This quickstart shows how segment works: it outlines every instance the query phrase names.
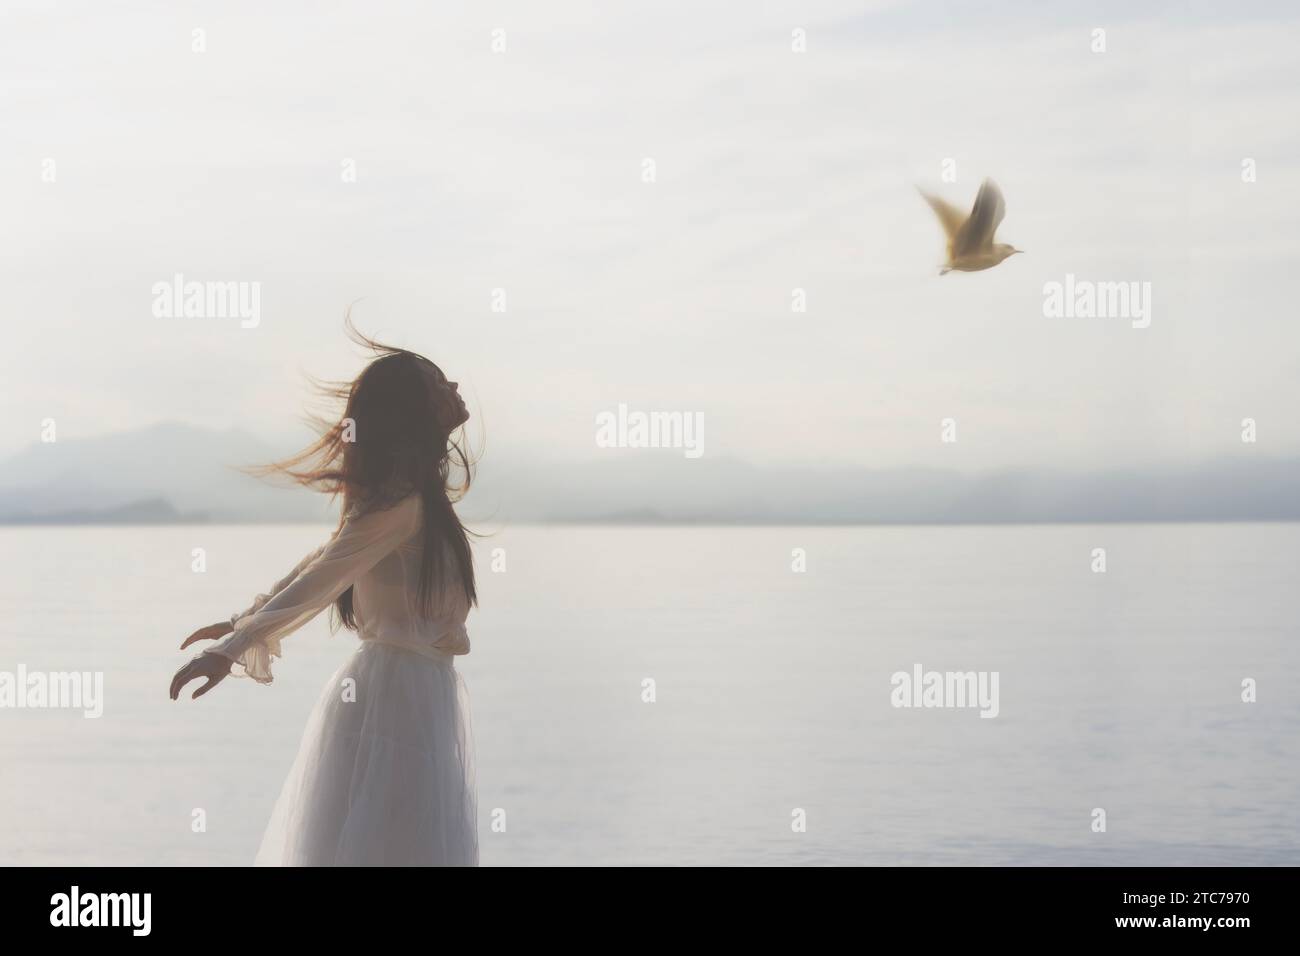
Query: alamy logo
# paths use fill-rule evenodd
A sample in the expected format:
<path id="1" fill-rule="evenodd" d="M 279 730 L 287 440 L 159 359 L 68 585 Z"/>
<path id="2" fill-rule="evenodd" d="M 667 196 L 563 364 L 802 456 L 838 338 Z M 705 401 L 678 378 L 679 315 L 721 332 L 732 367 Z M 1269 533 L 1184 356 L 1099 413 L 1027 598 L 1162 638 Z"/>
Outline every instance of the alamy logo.
<path id="1" fill-rule="evenodd" d="M 627 405 L 620 403 L 616 412 L 604 411 L 596 415 L 596 446 L 602 448 L 682 448 L 686 458 L 695 459 L 703 455 L 703 414 L 699 412 L 652 412 L 630 411 Z"/>
<path id="2" fill-rule="evenodd" d="M 1067 273 L 1064 282 L 1049 281 L 1043 285 L 1043 315 L 1048 318 L 1129 318 L 1133 328 L 1147 328 L 1151 322 L 1151 283 L 1134 281 L 1106 282 L 1079 280 L 1071 273 Z"/>
<path id="3" fill-rule="evenodd" d="M 81 893 L 78 886 L 72 885 L 70 893 L 56 893 L 51 898 L 50 925 L 56 927 L 131 927 L 134 936 L 149 936 L 151 929 L 151 893 Z"/>
<path id="4" fill-rule="evenodd" d="M 182 274 L 176 273 L 170 281 L 155 282 L 151 289 L 153 296 L 152 314 L 158 318 L 238 318 L 242 328 L 256 328 L 260 323 L 260 282 L 234 281 L 223 282 L 211 281 L 186 281 Z"/>
<path id="5" fill-rule="evenodd" d="M 20 663 L 15 672 L 0 671 L 0 709 L 82 709 L 84 718 L 99 718 L 103 712 L 103 672 L 56 672 L 28 671 L 25 665 Z"/>
<path id="6" fill-rule="evenodd" d="M 911 673 L 902 671 L 896 672 L 891 676 L 891 705 L 896 708 L 980 708 L 980 718 L 995 718 L 999 712 L 999 672 L 924 672 L 920 663 L 914 665 Z"/>

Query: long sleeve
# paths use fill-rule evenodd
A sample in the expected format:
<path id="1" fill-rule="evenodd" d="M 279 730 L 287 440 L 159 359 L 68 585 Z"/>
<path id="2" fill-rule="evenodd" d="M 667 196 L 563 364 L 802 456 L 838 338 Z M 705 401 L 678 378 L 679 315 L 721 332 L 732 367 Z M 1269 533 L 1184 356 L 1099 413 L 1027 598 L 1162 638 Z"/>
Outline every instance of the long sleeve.
<path id="1" fill-rule="evenodd" d="M 297 578 L 300 573 L 323 552 L 327 544 L 323 544 L 305 557 L 286 575 L 274 584 L 267 592 L 258 594 L 251 605 L 246 609 L 233 615 L 230 619 L 231 628 L 237 628 L 240 620 L 253 614 L 262 608 L 269 600 L 282 591 Z"/>
<path id="2" fill-rule="evenodd" d="M 284 586 L 245 616 L 235 616 L 234 632 L 204 651 L 229 658 L 241 667 L 246 675 L 262 683 L 272 682 L 271 660 L 280 656 L 280 641 L 330 605 L 349 587 L 415 533 L 419 525 L 420 502 L 413 494 L 387 510 L 375 511 L 348 518 L 333 538 L 283 581 Z"/>

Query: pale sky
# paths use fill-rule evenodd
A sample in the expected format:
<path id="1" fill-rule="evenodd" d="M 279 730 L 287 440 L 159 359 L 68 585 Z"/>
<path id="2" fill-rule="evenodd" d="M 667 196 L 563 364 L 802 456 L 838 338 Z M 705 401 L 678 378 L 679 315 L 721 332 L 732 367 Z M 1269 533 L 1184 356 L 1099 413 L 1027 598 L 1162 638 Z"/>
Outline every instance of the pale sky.
<path id="1" fill-rule="evenodd" d="M 1299 14 L 1284 4 L 691 3 L 584 3 L 414 3 L 7 3 L 0 32 L 0 195 L 5 347 L 0 352 L 0 454 L 38 441 L 42 419 L 55 418 L 61 440 L 175 420 L 280 438 L 292 433 L 307 396 L 300 372 L 349 377 L 360 368 L 341 326 L 349 302 L 364 330 L 427 354 L 460 383 L 496 457 L 596 458 L 594 416 L 617 406 L 703 412 L 708 454 L 785 464 L 1124 467 L 1242 454 L 1240 420 L 1258 419 L 1257 456 L 1300 454 L 1300 126 Z M 1008 207 L 998 238 L 1028 251 L 985 273 L 938 276 L 943 237 L 916 184 L 968 207 L 985 175 L 1001 184 Z M 261 282 L 261 324 L 253 330 L 230 318 L 155 319 L 150 287 L 178 272 L 190 279 Z M 1065 278 L 1152 283 L 1152 323 L 1043 317 L 1043 284 Z M 958 420 L 959 442 L 939 442 L 941 418 Z M 808 312 L 791 313 L 792 289 L 806 289 Z M 492 289 L 506 290 L 508 312 L 491 312 Z M 792 53 L 792 30 L 806 30 L 807 53 Z M 356 160 L 357 182 L 340 181 L 343 160 Z M 1256 160 L 1257 182 L 1242 182 L 1244 158 Z M 941 181 L 944 159 L 956 160 L 957 182 Z M 205 30 L 206 53 L 191 51 L 193 29 Z M 1094 28 L 1106 30 L 1106 52 L 1092 52 Z M 642 182 L 643 160 L 655 161 L 657 181 Z M 504 30 L 506 51 L 492 52 L 494 29 Z"/>

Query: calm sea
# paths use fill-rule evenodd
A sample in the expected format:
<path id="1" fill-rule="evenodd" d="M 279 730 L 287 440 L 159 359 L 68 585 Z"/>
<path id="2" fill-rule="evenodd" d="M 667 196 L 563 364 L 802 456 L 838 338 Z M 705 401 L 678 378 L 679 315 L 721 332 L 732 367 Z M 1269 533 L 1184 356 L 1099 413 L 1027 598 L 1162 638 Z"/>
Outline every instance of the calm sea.
<path id="1" fill-rule="evenodd" d="M 1296 614 L 1300 525 L 1133 525 L 1117 526 L 818 528 L 511 527 L 477 543 L 482 608 L 469 619 L 474 652 L 459 662 L 473 702 L 483 864 L 1300 864 L 1300 615 Z M 103 671 L 105 704 L 98 720 L 67 710 L 0 710 L 0 864 L 248 864 L 312 707 L 327 678 L 356 645 L 351 634 L 329 635 L 324 615 L 287 640 L 273 686 L 232 679 L 198 702 L 166 697 L 182 637 L 241 608 L 329 534 L 323 527 L 190 526 L 185 528 L 0 528 L 0 670 Z M 923 670 L 998 672 L 999 715 L 987 720 L 973 709 L 892 707 L 891 674 Z M 1106 573 L 1094 573 L 1094 548 L 1105 548 Z M 193 572 L 193 549 L 204 548 L 206 572 Z M 1256 702 L 1242 702 L 1246 679 L 1255 681 Z M 1094 832 L 1095 809 L 1105 810 L 1106 832 Z M 807 570 L 792 571 L 799 548 Z"/>

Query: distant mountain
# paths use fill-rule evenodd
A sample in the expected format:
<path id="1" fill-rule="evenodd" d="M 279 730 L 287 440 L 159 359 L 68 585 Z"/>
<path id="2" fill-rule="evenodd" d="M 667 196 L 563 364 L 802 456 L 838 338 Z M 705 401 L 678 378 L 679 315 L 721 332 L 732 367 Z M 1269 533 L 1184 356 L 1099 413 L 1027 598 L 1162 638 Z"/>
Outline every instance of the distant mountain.
<path id="1" fill-rule="evenodd" d="M 240 430 L 212 430 L 177 424 L 161 425 L 89 439 L 63 439 L 50 443 L 36 443 L 0 463 L 0 523 L 39 523 L 45 521 L 67 522 L 69 515 L 85 515 L 88 520 L 101 513 L 131 514 L 130 507 L 146 502 L 162 502 L 176 514 L 199 513 L 211 521 L 326 521 L 329 511 L 322 497 L 300 489 L 280 488 L 240 472 L 237 467 L 267 462 L 288 450 L 271 447 Z M 163 514 L 156 505 L 138 513 Z"/>
<path id="2" fill-rule="evenodd" d="M 186 513 L 178 512 L 167 500 L 155 498 L 130 503 L 122 506 L 93 510 L 79 510 L 45 513 L 38 516 L 14 516 L 0 523 L 18 524 L 117 525 L 183 524 L 208 523 L 208 515 L 202 512 Z"/>
<path id="3" fill-rule="evenodd" d="M 467 501 L 466 515 L 489 515 L 496 521 L 525 520 L 616 523 L 839 524 L 1114 522 L 1300 520 L 1300 460 L 1217 460 L 1185 469 L 1115 470 L 1076 472 L 1047 469 L 1012 469 L 972 476 L 949 470 L 921 468 L 868 469 L 809 466 L 760 467 L 733 460 L 672 457 L 650 453 L 616 452 L 608 461 L 567 465 L 536 464 L 513 468 L 503 463 L 486 463 Z"/>
<path id="4" fill-rule="evenodd" d="M 732 459 L 696 459 L 651 451 L 611 450 L 607 458 L 577 462 L 485 460 L 461 512 L 471 523 L 529 522 L 823 524 L 981 523 L 1300 520 L 1300 459 L 1222 459 L 1183 469 L 1106 470 L 1083 473 L 1046 469 L 1015 469 L 972 476 L 948 470 L 915 468 L 867 469 L 819 466 L 760 467 Z M 330 522 L 336 518 L 325 498 L 299 488 L 281 488 L 239 472 L 236 466 L 267 462 L 294 450 L 269 446 L 243 431 L 168 424 L 97 438 L 35 445 L 0 463 L 0 523 L 149 523 L 187 521 L 236 522 Z"/>

